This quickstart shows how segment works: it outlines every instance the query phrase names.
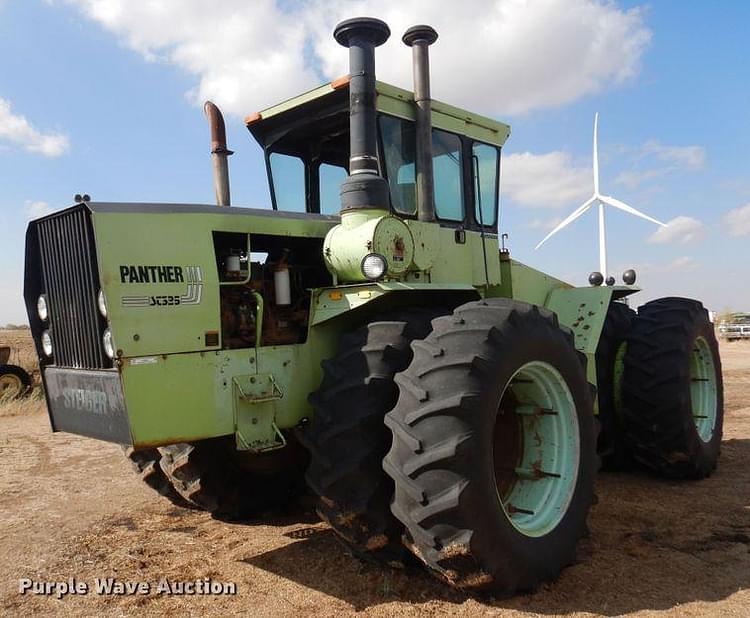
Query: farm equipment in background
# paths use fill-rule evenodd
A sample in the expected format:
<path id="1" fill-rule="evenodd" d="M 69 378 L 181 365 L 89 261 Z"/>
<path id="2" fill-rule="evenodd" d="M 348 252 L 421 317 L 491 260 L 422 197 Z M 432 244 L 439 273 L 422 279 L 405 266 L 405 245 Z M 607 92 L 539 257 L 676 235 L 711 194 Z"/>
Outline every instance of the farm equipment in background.
<path id="1" fill-rule="evenodd" d="M 11 357 L 12 349 L 10 346 L 0 346 L 0 400 L 8 400 L 22 397 L 31 392 L 32 384 L 32 378 L 26 370 L 17 364 L 10 364 L 9 361 Z"/>
<path id="2" fill-rule="evenodd" d="M 745 339 L 750 341 L 750 313 L 734 313 L 721 321 L 719 325 L 719 333 L 720 337 L 725 339 L 730 342 Z"/>
<path id="3" fill-rule="evenodd" d="M 573 559 L 592 501 L 598 453 L 612 466 L 637 461 L 670 478 L 703 478 L 716 466 L 723 421 L 722 381 L 716 340 L 705 309 L 698 301 L 671 297 L 647 303 L 636 313 L 621 301 L 638 290 L 630 285 L 575 287 L 516 261 L 497 243 L 500 152 L 510 132 L 509 126 L 430 98 L 428 48 L 438 36 L 428 25 L 409 28 L 402 40 L 414 50 L 414 93 L 375 80 L 374 49 L 389 39 L 388 25 L 376 19 L 360 18 L 339 23 L 333 36 L 350 51 L 350 75 L 246 118 L 247 127 L 265 152 L 273 211 L 231 207 L 223 119 L 214 105 L 208 105 L 217 205 L 101 203 L 87 200 L 32 222 L 27 232 L 25 300 L 40 361 L 52 428 L 122 444 L 143 480 L 176 503 L 206 509 L 221 517 L 242 517 L 296 496 L 305 481 L 318 498 L 317 511 L 356 556 L 393 562 L 410 552 L 455 588 L 513 593 L 552 579 Z"/>

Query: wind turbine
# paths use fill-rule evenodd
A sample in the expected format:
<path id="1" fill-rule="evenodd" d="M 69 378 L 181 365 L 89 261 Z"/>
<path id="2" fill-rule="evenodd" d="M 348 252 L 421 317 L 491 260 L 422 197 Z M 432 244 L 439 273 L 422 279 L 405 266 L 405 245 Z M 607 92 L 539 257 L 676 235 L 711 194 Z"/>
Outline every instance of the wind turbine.
<path id="1" fill-rule="evenodd" d="M 599 190 L 598 138 L 598 111 L 594 119 L 593 148 L 593 171 L 594 191 L 592 196 L 558 225 L 536 246 L 535 250 L 540 248 L 549 238 L 584 214 L 595 205 L 598 205 L 599 239 L 599 252 L 600 270 L 603 280 L 608 280 L 605 222 L 605 204 L 614 207 L 664 227 L 666 224 L 643 213 L 613 197 L 601 194 Z"/>

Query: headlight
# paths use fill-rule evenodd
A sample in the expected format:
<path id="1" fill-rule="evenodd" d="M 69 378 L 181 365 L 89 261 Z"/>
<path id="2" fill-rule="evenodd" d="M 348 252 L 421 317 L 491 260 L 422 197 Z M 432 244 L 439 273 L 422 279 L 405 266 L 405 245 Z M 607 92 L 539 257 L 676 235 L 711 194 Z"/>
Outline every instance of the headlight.
<path id="1" fill-rule="evenodd" d="M 37 309 L 39 317 L 42 321 L 46 321 L 48 317 L 48 308 L 47 306 L 46 295 L 42 294 L 38 297 L 37 305 Z"/>
<path id="2" fill-rule="evenodd" d="M 366 278 L 370 280 L 376 280 L 382 277 L 387 272 L 387 262 L 385 257 L 376 253 L 370 253 L 363 258 L 361 265 L 361 271 Z"/>
<path id="3" fill-rule="evenodd" d="M 111 331 L 108 327 L 104 332 L 102 338 L 104 350 L 107 356 L 111 359 L 113 359 L 115 354 L 114 343 Z"/>
<path id="4" fill-rule="evenodd" d="M 52 338 L 49 330 L 45 330 L 42 334 L 41 339 L 42 347 L 43 351 L 46 356 L 52 356 L 53 349 Z"/>
<path id="5" fill-rule="evenodd" d="M 102 289 L 100 289 L 97 298 L 97 302 L 100 313 L 105 319 L 108 316 L 106 300 L 104 293 Z"/>

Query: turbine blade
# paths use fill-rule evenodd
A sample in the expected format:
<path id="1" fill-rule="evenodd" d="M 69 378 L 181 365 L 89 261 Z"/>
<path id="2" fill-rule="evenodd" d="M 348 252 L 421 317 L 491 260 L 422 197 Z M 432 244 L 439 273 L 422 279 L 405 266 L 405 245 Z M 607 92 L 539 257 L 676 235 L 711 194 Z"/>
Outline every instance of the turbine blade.
<path id="1" fill-rule="evenodd" d="M 622 210 L 628 213 L 639 217 L 664 227 L 666 227 L 667 224 L 645 214 L 617 199 L 610 196 L 600 196 L 601 201 L 614 207 Z"/>
<path id="2" fill-rule="evenodd" d="M 594 122 L 593 145 L 593 170 L 594 190 L 594 194 L 599 194 L 599 173 L 598 150 L 598 112 L 596 112 Z"/>
<path id="3" fill-rule="evenodd" d="M 535 247 L 535 250 L 539 249 L 548 239 L 559 231 L 584 214 L 592 205 L 596 198 L 595 196 L 592 196 L 559 224 Z"/>

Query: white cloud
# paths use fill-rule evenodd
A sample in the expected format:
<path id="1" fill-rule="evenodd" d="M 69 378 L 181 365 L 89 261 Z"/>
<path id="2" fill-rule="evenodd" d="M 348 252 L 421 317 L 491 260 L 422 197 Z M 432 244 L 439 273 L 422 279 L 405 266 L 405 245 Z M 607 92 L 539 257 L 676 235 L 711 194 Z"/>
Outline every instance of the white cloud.
<path id="1" fill-rule="evenodd" d="M 744 206 L 731 210 L 724 216 L 724 221 L 731 236 L 746 236 L 750 235 L 750 202 Z"/>
<path id="2" fill-rule="evenodd" d="M 680 168 L 693 170 L 702 168 L 705 165 L 706 155 L 705 149 L 701 146 L 696 145 L 682 146 L 676 146 L 664 145 L 655 140 L 649 140 L 642 146 L 641 150 L 644 156 L 653 155 L 658 159 L 664 162 Z"/>
<path id="3" fill-rule="evenodd" d="M 663 144 L 653 139 L 647 141 L 633 152 L 631 150 L 632 168 L 619 174 L 614 181 L 632 189 L 636 188 L 644 183 L 672 173 L 686 171 L 695 171 L 701 169 L 705 166 L 706 156 L 705 148 L 699 145 L 677 146 Z"/>
<path id="4" fill-rule="evenodd" d="M 666 264 L 655 264 L 649 263 L 637 264 L 631 267 L 635 269 L 638 276 L 649 276 L 668 273 L 673 273 L 692 272 L 698 269 L 700 265 L 695 259 L 689 256 L 681 256 Z"/>
<path id="5" fill-rule="evenodd" d="M 0 139 L 17 144 L 29 152 L 41 154 L 50 157 L 60 156 L 68 150 L 69 142 L 67 136 L 53 132 L 42 132 L 32 126 L 24 116 L 13 113 L 10 101 L 0 97 Z"/>
<path id="6" fill-rule="evenodd" d="M 46 201 L 37 201 L 27 200 L 25 203 L 27 215 L 29 219 L 34 219 L 48 215 L 54 210 Z"/>
<path id="7" fill-rule="evenodd" d="M 686 244 L 704 239 L 706 231 L 704 224 L 695 218 L 687 216 L 679 216 L 668 221 L 666 227 L 660 227 L 652 234 L 648 237 L 648 242 L 661 244 L 664 243 L 675 243 Z"/>
<path id="8" fill-rule="evenodd" d="M 557 217 L 545 218 L 540 218 L 536 217 L 524 225 L 524 227 L 534 230 L 549 231 L 561 223 L 563 218 L 558 216 Z"/>
<path id="9" fill-rule="evenodd" d="M 315 0 L 292 8 L 280 0 L 226 0 L 218 5 L 197 0 L 164 0 L 160 2 L 128 2 L 124 0 L 66 0 L 149 60 L 170 62 L 196 76 L 199 82 L 189 95 L 196 101 L 212 98 L 229 113 L 244 115 L 347 72 L 347 52 L 334 42 L 330 32 L 340 19 L 362 14 L 376 15 L 389 23 L 393 37 L 377 52 L 378 78 L 405 86 L 411 86 L 410 51 L 399 41 L 404 29 L 416 23 L 430 23 L 441 35 L 431 52 L 434 96 L 490 114 L 515 114 L 565 104 L 613 85 L 620 85 L 639 74 L 641 57 L 651 38 L 639 8 L 622 10 L 613 3 L 596 0 L 478 0 L 469 11 L 464 3 L 427 3 L 416 0 L 382 0 L 378 3 L 346 0 Z"/>
<path id="10" fill-rule="evenodd" d="M 593 189 L 591 169 L 574 166 L 570 154 L 563 152 L 556 151 L 539 155 L 528 152 L 506 155 L 502 161 L 502 193 L 521 206 L 558 208 L 566 206 L 573 207 L 589 197 Z"/>
<path id="11" fill-rule="evenodd" d="M 691 272 L 698 269 L 699 265 L 694 258 L 687 256 L 682 256 L 669 263 L 662 268 L 663 272 Z"/>

